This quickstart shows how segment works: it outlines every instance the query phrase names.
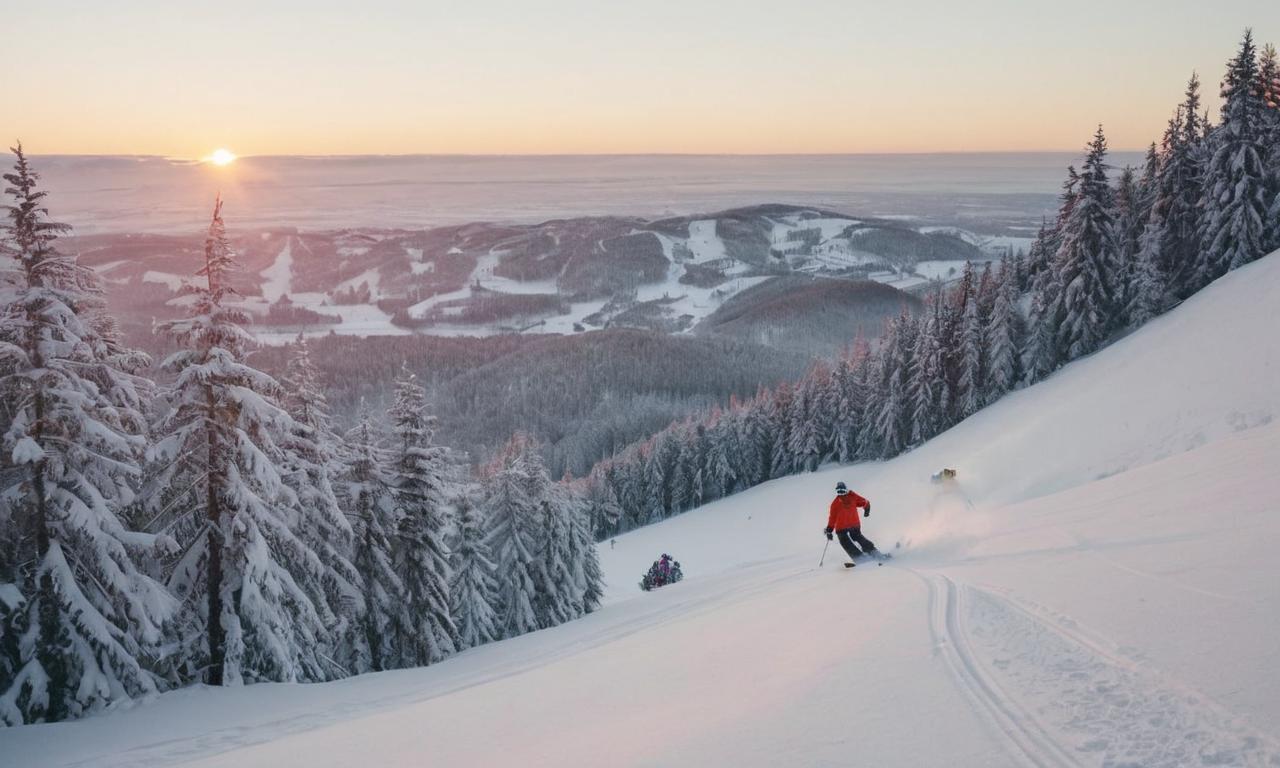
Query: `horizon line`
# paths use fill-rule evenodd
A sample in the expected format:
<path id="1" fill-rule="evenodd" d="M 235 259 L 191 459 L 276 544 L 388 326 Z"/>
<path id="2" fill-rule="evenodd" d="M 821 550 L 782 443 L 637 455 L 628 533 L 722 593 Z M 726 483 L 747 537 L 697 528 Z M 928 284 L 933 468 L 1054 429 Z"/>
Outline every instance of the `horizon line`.
<path id="1" fill-rule="evenodd" d="M 311 159 L 316 160 L 374 158 L 592 158 L 653 157 L 690 157 L 760 158 L 779 157 L 872 157 L 895 156 L 1079 154 L 1085 154 L 1088 148 L 1076 149 L 956 150 L 836 152 L 553 152 L 470 153 L 466 152 L 346 153 L 317 153 L 236 155 L 236 161 L 263 159 Z M 151 159 L 198 165 L 208 162 L 202 158 L 146 153 L 55 152 L 51 153 L 27 153 L 30 158 L 88 158 Z M 1140 148 L 1108 147 L 1110 153 L 1140 153 L 1148 151 L 1149 145 Z"/>

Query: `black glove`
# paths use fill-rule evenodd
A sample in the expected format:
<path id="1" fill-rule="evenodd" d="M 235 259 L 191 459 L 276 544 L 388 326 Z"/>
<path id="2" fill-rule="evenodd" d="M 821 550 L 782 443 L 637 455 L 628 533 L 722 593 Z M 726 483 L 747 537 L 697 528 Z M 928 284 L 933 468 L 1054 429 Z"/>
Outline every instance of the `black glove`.
<path id="1" fill-rule="evenodd" d="M 869 502 L 865 505 L 864 512 L 864 518 L 869 518 L 871 511 L 871 507 Z"/>
<path id="2" fill-rule="evenodd" d="M 833 532 L 831 528 L 824 528 L 824 533 L 827 539 L 828 540 L 832 540 L 833 536 Z"/>

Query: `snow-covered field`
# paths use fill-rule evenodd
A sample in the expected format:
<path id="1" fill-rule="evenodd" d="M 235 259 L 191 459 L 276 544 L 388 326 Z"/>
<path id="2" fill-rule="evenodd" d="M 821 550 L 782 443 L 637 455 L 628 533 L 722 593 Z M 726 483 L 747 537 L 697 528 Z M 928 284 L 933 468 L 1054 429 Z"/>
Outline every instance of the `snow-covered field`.
<path id="1" fill-rule="evenodd" d="M 436 666 L 313 686 L 265 685 L 226 690 L 193 689 L 81 722 L 0 730 L 0 765 L 329 766 L 372 765 L 667 766 L 1280 766 L 1280 560 L 1280 346 L 1272 316 L 1280 300 L 1280 254 L 1233 273 L 1129 338 L 982 412 L 923 447 L 890 462 L 837 468 L 777 481 L 600 546 L 610 590 L 603 609 L 581 621 L 470 651 Z M 843 570 L 836 546 L 818 569 L 829 490 L 841 478 L 874 502 L 864 530 L 885 549 L 903 542 L 894 563 Z M 648 594 L 634 584 L 662 551 L 682 561 L 686 581 Z M 943 465 L 960 470 L 955 487 L 933 486 L 927 477 Z"/>

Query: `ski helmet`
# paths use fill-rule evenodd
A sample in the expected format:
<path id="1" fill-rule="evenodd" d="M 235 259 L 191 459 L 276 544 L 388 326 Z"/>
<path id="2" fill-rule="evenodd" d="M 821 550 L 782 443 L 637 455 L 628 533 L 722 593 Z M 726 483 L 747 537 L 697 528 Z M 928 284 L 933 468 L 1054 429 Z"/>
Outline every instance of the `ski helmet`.
<path id="1" fill-rule="evenodd" d="M 848 492 L 846 484 L 842 480 L 836 484 L 835 491 L 837 495 L 843 495 Z"/>

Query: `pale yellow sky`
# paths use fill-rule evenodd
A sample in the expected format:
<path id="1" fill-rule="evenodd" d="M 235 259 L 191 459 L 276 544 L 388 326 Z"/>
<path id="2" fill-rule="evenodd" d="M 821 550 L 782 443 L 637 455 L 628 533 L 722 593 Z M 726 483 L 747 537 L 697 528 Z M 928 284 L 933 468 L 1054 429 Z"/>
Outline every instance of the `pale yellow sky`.
<path id="1" fill-rule="evenodd" d="M 0 132 L 23 140 L 32 153 L 118 153 L 200 157 L 223 145 L 240 154 L 539 153 L 793 153 L 1076 150 L 1102 121 L 1115 148 L 1137 148 L 1156 138 L 1191 69 L 1199 69 L 1213 105 L 1222 68 L 1246 25 L 1263 41 L 1280 38 L 1280 3 L 1273 0 L 1056 2 L 916 0 L 683 1 L 611 2 L 603 0 L 360 2 L 87 3 L 50 0 L 5 9 L 7 60 L 0 76 Z"/>

